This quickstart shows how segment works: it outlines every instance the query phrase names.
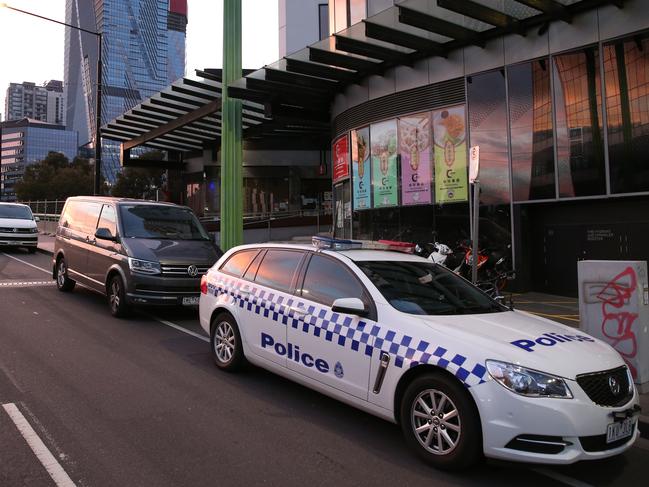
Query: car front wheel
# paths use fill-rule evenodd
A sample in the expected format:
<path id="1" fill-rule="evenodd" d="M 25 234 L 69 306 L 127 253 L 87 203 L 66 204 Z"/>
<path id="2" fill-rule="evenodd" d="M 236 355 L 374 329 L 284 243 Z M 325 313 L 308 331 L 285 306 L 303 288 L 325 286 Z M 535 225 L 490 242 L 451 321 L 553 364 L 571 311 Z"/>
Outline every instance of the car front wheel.
<path id="1" fill-rule="evenodd" d="M 413 380 L 406 389 L 402 400 L 400 414 L 400 422 L 407 444 L 425 461 L 437 468 L 451 470 L 469 467 L 478 461 L 482 454 L 482 435 L 480 422 L 477 410 L 468 392 L 461 384 L 451 377 L 440 374 L 425 374 Z"/>
<path id="2" fill-rule="evenodd" d="M 126 301 L 124 285 L 120 275 L 113 275 L 109 281 L 108 290 L 108 299 L 110 311 L 112 315 L 118 318 L 127 317 L 129 309 Z"/>

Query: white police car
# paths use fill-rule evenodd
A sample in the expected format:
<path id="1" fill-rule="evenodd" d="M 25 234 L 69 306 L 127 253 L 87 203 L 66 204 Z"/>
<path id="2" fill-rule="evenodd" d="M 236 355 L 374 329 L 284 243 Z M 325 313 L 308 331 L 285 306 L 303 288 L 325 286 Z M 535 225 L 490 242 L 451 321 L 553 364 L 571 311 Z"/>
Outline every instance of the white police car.
<path id="1" fill-rule="evenodd" d="M 314 238 L 314 246 L 269 244 L 241 246 L 227 252 L 204 277 L 201 285 L 200 324 L 211 337 L 211 350 L 217 367 L 236 371 L 246 360 L 390 421 L 399 422 L 409 445 L 431 464 L 445 469 L 471 465 L 481 455 L 519 461 L 562 464 L 617 455 L 630 447 L 637 437 L 638 395 L 624 361 L 611 347 L 577 330 L 503 306 L 445 268 L 420 257 L 390 250 L 394 247 L 375 243 Z"/>

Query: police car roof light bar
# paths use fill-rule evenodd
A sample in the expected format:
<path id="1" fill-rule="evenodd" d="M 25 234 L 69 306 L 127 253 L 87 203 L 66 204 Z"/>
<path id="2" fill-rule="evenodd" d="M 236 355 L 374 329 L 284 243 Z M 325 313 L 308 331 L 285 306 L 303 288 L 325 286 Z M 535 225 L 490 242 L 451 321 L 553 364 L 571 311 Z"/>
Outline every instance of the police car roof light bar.
<path id="1" fill-rule="evenodd" d="M 339 251 L 357 249 L 391 251 L 396 251 L 404 253 L 414 253 L 415 245 L 411 243 L 388 241 L 385 240 L 377 241 L 339 239 L 317 236 L 312 237 L 312 244 L 319 249 L 335 250 Z"/>

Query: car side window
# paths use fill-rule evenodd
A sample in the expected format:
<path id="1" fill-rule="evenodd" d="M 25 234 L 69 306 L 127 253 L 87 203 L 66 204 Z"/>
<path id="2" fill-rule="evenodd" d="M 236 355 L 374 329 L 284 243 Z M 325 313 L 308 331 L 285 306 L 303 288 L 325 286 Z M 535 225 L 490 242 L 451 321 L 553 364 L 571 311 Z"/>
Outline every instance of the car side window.
<path id="1" fill-rule="evenodd" d="M 302 288 L 302 295 L 305 299 L 309 299 L 326 305 L 331 306 L 336 299 L 343 298 L 358 298 L 367 303 L 366 293 L 364 288 L 356 276 L 342 264 L 332 259 L 318 255 L 313 255 L 309 263 L 306 271 Z"/>
<path id="2" fill-rule="evenodd" d="M 100 203 L 94 203 L 90 202 L 88 203 L 84 203 L 79 206 L 79 212 L 81 216 L 81 231 L 90 234 L 94 234 L 96 230 L 98 221 L 102 206 Z"/>
<path id="3" fill-rule="evenodd" d="M 61 223 L 63 227 L 71 229 L 71 230 L 80 231 L 82 227 L 82 220 L 83 216 L 79 210 L 80 206 L 79 202 L 75 201 L 72 201 L 67 203 Z"/>
<path id="4" fill-rule="evenodd" d="M 258 252 L 256 249 L 251 249 L 238 252 L 234 254 L 221 266 L 220 271 L 236 277 L 241 277 L 246 270 L 253 259 Z"/>
<path id="5" fill-rule="evenodd" d="M 273 249 L 268 251 L 260 265 L 255 278 L 255 282 L 285 292 L 290 292 L 292 283 L 304 254 L 299 251 Z"/>
<path id="6" fill-rule="evenodd" d="M 110 231 L 112 236 L 117 236 L 117 229 L 116 216 L 115 209 L 110 205 L 104 205 L 102 209 L 101 214 L 97 228 L 105 228 Z"/>

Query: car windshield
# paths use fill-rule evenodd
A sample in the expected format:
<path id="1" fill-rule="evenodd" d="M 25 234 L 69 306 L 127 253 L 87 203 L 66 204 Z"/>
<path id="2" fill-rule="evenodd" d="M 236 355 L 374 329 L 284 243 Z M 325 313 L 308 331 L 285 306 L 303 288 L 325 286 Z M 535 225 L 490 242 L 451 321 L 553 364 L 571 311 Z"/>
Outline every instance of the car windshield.
<path id="1" fill-rule="evenodd" d="M 183 240 L 209 240 L 209 237 L 191 210 L 185 208 L 163 205 L 146 204 L 148 205 L 120 205 L 124 237 L 131 238 L 156 239 Z"/>
<path id="2" fill-rule="evenodd" d="M 356 261 L 357 265 L 369 278 L 389 303 L 400 312 L 416 315 L 438 315 L 481 314 L 507 311 L 508 309 L 495 301 L 465 280 L 442 266 L 432 263 L 412 261 Z"/>
<path id="3" fill-rule="evenodd" d="M 33 219 L 31 211 L 28 207 L 17 205 L 0 205 L 0 218 L 13 219 L 26 219 L 31 220 Z"/>

